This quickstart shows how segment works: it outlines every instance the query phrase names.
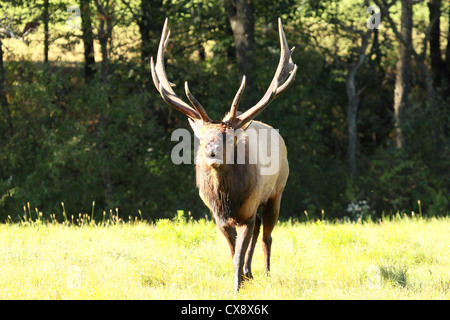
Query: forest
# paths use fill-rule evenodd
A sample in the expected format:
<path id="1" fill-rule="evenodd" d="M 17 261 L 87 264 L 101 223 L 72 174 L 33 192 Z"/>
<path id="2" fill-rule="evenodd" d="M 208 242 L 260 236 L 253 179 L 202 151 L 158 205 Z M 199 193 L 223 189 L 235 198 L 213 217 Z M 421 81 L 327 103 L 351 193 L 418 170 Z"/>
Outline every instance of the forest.
<path id="1" fill-rule="evenodd" d="M 150 58 L 156 55 L 165 17 L 169 19 L 171 37 L 166 53 L 166 70 L 177 94 L 184 99 L 184 82 L 189 80 L 189 86 L 212 118 L 220 120 L 229 109 L 244 74 L 248 83 L 240 105 L 244 112 L 262 98 L 277 68 L 280 51 L 277 22 L 280 16 L 289 46 L 296 46 L 292 59 L 298 66 L 296 77 L 290 88 L 268 106 L 256 119 L 277 128 L 287 145 L 290 174 L 282 200 L 280 219 L 376 219 L 384 215 L 415 214 L 426 216 L 447 216 L 450 211 L 450 23 L 450 3 L 442 0 L 216 0 L 208 1 L 192 0 L 11 0 L 0 2 L 0 219 L 18 221 L 25 215 L 63 218 L 63 214 L 87 213 L 99 219 L 106 214 L 128 219 L 138 217 L 149 219 L 171 218 L 181 209 L 194 218 L 209 216 L 209 212 L 198 196 L 194 165 L 174 164 L 169 156 L 177 142 L 171 140 L 171 133 L 178 128 L 189 128 L 186 116 L 165 104 L 153 84 L 150 69 Z"/>

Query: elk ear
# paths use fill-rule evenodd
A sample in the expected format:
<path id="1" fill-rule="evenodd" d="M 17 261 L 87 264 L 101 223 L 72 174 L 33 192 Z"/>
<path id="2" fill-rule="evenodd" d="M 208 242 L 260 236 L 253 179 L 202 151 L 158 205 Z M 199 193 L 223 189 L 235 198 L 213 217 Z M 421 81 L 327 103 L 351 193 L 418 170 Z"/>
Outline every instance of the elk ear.
<path id="1" fill-rule="evenodd" d="M 188 118 L 189 123 L 191 127 L 194 132 L 195 136 L 200 139 L 201 135 L 201 131 L 202 123 L 201 121 L 197 121 L 193 120 L 190 118 Z"/>
<path id="2" fill-rule="evenodd" d="M 253 121 L 250 121 L 248 122 L 241 127 L 239 128 L 242 129 L 244 131 L 251 125 Z"/>

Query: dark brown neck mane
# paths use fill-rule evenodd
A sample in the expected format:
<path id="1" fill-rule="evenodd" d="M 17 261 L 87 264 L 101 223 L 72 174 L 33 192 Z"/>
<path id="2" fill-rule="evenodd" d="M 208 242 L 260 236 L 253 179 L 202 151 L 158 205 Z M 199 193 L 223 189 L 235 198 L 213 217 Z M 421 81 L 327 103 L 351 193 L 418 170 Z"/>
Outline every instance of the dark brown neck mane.
<path id="1" fill-rule="evenodd" d="M 204 196 L 204 200 L 212 210 L 216 221 L 224 223 L 229 222 L 229 219 L 233 219 L 238 210 L 246 200 L 250 197 L 251 193 L 255 188 L 258 182 L 257 167 L 255 164 L 232 164 L 224 165 L 220 168 L 216 169 L 210 167 L 201 162 L 196 164 L 196 173 L 197 187 Z"/>

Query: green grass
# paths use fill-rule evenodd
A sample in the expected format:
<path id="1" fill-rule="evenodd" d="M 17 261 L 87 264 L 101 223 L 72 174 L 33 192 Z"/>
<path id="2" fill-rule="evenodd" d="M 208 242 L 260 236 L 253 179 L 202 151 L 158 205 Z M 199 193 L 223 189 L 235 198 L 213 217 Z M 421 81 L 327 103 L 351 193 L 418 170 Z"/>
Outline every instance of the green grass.
<path id="1" fill-rule="evenodd" d="M 70 223 L 70 217 L 63 223 L 43 221 L 38 214 L 32 216 L 38 220 L 0 224 L 0 299 L 450 299 L 450 218 L 429 219 L 404 217 L 378 223 L 331 223 L 319 221 L 306 223 L 283 222 L 278 224 L 273 233 L 272 273 L 270 277 L 264 276 L 263 255 L 259 245 L 256 249 L 253 264 L 254 279 L 245 283 L 239 295 L 233 292 L 233 271 L 228 245 L 212 221 L 191 221 L 180 213 L 173 221 L 161 220 L 154 224 L 138 221 L 127 223 L 107 219 L 96 225 L 87 216 L 79 217 L 78 225 Z"/>

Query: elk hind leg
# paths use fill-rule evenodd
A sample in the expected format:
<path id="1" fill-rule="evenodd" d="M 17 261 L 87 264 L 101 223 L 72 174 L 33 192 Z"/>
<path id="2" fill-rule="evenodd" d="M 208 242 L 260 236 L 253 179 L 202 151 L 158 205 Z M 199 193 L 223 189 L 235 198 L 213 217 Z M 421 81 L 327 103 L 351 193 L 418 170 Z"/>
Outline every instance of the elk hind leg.
<path id="1" fill-rule="evenodd" d="M 262 244 L 264 255 L 265 267 L 266 275 L 269 276 L 270 268 L 270 260 L 271 250 L 272 238 L 271 234 L 278 218 L 280 207 L 281 195 L 268 199 L 267 203 L 262 206 L 263 231 Z"/>
<path id="2" fill-rule="evenodd" d="M 252 279 L 253 277 L 251 270 L 251 265 L 253 254 L 256 244 L 257 240 L 260 230 L 261 222 L 261 218 L 257 215 L 256 214 L 255 223 L 255 224 L 246 256 L 244 268 L 244 277 L 249 278 L 247 279 Z"/>

